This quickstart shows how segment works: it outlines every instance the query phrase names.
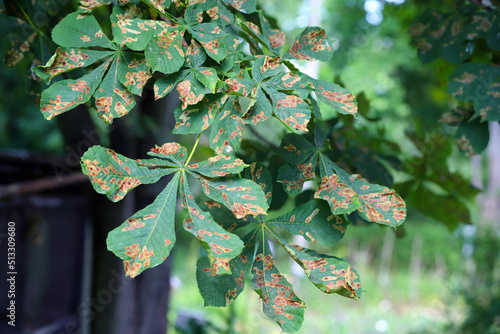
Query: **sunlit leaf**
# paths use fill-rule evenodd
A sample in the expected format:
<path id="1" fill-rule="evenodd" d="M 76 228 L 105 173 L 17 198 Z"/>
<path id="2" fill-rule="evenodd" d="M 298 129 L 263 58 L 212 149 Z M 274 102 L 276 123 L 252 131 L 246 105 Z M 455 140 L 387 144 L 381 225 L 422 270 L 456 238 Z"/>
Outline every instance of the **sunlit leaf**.
<path id="1" fill-rule="evenodd" d="M 117 56 L 111 64 L 104 78 L 100 84 L 94 95 L 96 108 L 97 108 L 98 116 L 103 119 L 107 123 L 112 123 L 113 119 L 117 117 L 121 117 L 127 114 L 135 105 L 135 100 L 133 95 L 121 83 L 118 78 L 119 74 L 118 67 L 120 63 L 124 61 Z"/>
<path id="2" fill-rule="evenodd" d="M 232 7 L 240 11 L 247 13 L 251 13 L 256 11 L 256 4 L 255 0 L 222 0 L 223 2 Z"/>
<path id="3" fill-rule="evenodd" d="M 187 208 L 188 215 L 184 222 L 184 228 L 198 238 L 207 252 L 210 262 L 213 275 L 219 274 L 230 273 L 229 260 L 240 254 L 243 248 L 243 243 L 238 236 L 225 230 L 215 222 L 209 212 L 202 211 L 195 201 L 193 196 L 188 187 L 188 182 L 183 174 L 181 181 L 181 193 L 183 201 L 182 205 Z"/>
<path id="4" fill-rule="evenodd" d="M 91 65 L 96 62 L 115 53 L 115 51 L 103 51 L 79 49 L 57 48 L 56 52 L 45 65 L 41 65 L 34 68 L 34 72 L 48 84 L 56 76 L 62 73 L 70 71 L 76 68 L 85 67 Z"/>
<path id="5" fill-rule="evenodd" d="M 188 165 L 187 168 L 191 171 L 198 173 L 204 176 L 213 178 L 222 177 L 231 174 L 237 174 L 243 171 L 243 169 L 247 166 L 242 160 L 229 155 L 218 155 L 209 159 L 195 164 Z"/>
<path id="6" fill-rule="evenodd" d="M 122 54 L 122 61 L 120 61 L 117 68 L 119 81 L 127 88 L 127 90 L 136 95 L 142 95 L 143 89 L 147 82 L 152 76 L 150 69 L 143 55 L 138 55 L 130 53 L 124 52 Z"/>
<path id="7" fill-rule="evenodd" d="M 95 191 L 105 195 L 114 202 L 121 200 L 129 191 L 141 184 L 148 184 L 157 182 L 162 177 L 171 173 L 176 170 L 160 168 L 151 169 L 135 160 L 130 159 L 122 155 L 116 153 L 115 151 L 96 145 L 87 150 L 81 159 L 82 171 L 89 176 Z"/>
<path id="8" fill-rule="evenodd" d="M 247 179 L 231 178 L 209 179 L 205 178 L 201 178 L 202 188 L 205 194 L 210 198 L 224 205 L 232 211 L 237 218 L 242 218 L 248 215 L 256 216 L 267 213 L 268 205 L 264 193 L 259 185 Z"/>
<path id="9" fill-rule="evenodd" d="M 274 264 L 274 259 L 267 241 L 262 239 L 258 245 L 252 268 L 253 277 L 252 281 L 254 290 L 258 293 L 263 302 L 263 310 L 265 315 L 280 325 L 283 331 L 287 333 L 295 332 L 301 327 L 304 316 L 305 303 L 295 295 L 291 285 L 283 275 L 279 273 Z"/>
<path id="10" fill-rule="evenodd" d="M 101 82 L 107 68 L 110 65 L 111 61 L 104 63 L 88 74 L 76 80 L 69 79 L 56 82 L 42 92 L 40 104 L 41 110 L 44 117 L 49 120 L 58 115 L 74 108 L 78 105 L 85 103 L 91 98 Z"/>
<path id="11" fill-rule="evenodd" d="M 146 59 L 153 72 L 158 71 L 167 74 L 173 73 L 179 70 L 184 63 L 185 59 L 185 52 L 182 45 L 182 41 L 185 31 L 183 27 L 175 26 L 174 27 L 168 26 L 151 39 L 145 50 Z"/>
<path id="12" fill-rule="evenodd" d="M 148 152 L 148 155 L 154 156 L 162 158 L 167 159 L 175 163 L 178 167 L 182 167 L 186 160 L 187 156 L 187 152 L 186 148 L 175 142 L 168 142 L 161 146 L 157 146 L 157 145 Z"/>
<path id="13" fill-rule="evenodd" d="M 303 60 L 303 59 L 311 61 L 315 60 L 328 61 L 333 57 L 333 51 L 332 42 L 328 39 L 324 30 L 318 27 L 307 27 L 294 41 L 287 54 L 299 60 Z"/>
<path id="14" fill-rule="evenodd" d="M 125 274 L 132 277 L 139 275 L 143 271 L 161 264 L 168 257 L 176 239 L 175 232 L 175 214 L 177 194 L 180 174 L 176 174 L 165 188 L 150 205 L 139 211 L 129 218 L 121 225 L 109 233 L 107 240 L 108 249 L 124 261 Z"/>

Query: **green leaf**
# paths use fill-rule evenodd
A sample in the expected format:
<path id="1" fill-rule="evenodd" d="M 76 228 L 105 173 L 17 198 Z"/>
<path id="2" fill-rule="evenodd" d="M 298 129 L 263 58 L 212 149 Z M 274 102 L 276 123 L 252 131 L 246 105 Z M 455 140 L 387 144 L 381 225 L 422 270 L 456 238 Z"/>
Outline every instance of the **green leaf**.
<path id="1" fill-rule="evenodd" d="M 343 259 L 318 253 L 314 251 L 298 245 L 291 244 L 278 236 L 278 240 L 298 265 L 302 267 L 306 275 L 309 279 L 317 288 L 326 293 L 336 293 L 346 297 L 357 299 L 362 296 L 362 289 L 357 272 Z"/>
<path id="2" fill-rule="evenodd" d="M 341 183 L 345 184 L 355 192 L 359 200 L 360 205 L 358 209 L 358 213 L 363 219 L 385 225 L 396 227 L 402 224 L 406 217 L 406 205 L 399 195 L 395 191 L 384 186 L 369 183 L 359 175 L 350 175 L 328 159 L 322 155 L 319 159 L 328 163 L 324 164 L 334 169 Z"/>
<path id="3" fill-rule="evenodd" d="M 96 192 L 106 195 L 111 201 L 116 202 L 120 200 L 131 190 L 141 184 L 149 184 L 157 182 L 160 178 L 175 171 L 174 169 L 167 169 L 161 168 L 151 169 L 137 161 L 116 153 L 115 151 L 97 145 L 88 149 L 81 158 L 82 171 L 89 177 Z"/>
<path id="4" fill-rule="evenodd" d="M 145 50 L 146 59 L 153 72 L 158 71 L 167 74 L 173 73 L 179 70 L 185 62 L 185 53 L 182 46 L 182 40 L 185 32 L 185 28 L 178 26 L 167 26 L 151 39 Z"/>
<path id="5" fill-rule="evenodd" d="M 223 2 L 239 11 L 241 11 L 247 13 L 252 13 L 256 11 L 256 4 L 255 0 L 222 0 Z"/>
<path id="6" fill-rule="evenodd" d="M 170 0 L 144 0 L 145 3 L 148 4 L 157 10 L 162 13 L 165 13 L 166 9 L 168 9 L 170 6 L 172 1 Z"/>
<path id="7" fill-rule="evenodd" d="M 331 212 L 338 214 L 350 213 L 356 210 L 360 207 L 360 200 L 356 192 L 348 186 L 340 181 L 339 176 L 334 172 L 340 168 L 330 160 L 321 154 L 319 160 L 321 183 L 314 195 L 315 198 L 320 198 L 328 202 L 331 208 Z"/>
<path id="8" fill-rule="evenodd" d="M 227 52 L 225 47 L 222 41 L 226 34 L 216 23 L 210 22 L 212 23 L 203 23 L 192 26 L 189 30 L 193 37 L 202 45 L 208 56 L 218 62 L 222 60 L 227 57 Z"/>
<path id="9" fill-rule="evenodd" d="M 286 55 L 289 59 L 293 57 L 299 60 L 303 60 L 304 59 L 310 61 L 317 60 L 324 61 L 328 61 L 332 58 L 334 50 L 333 51 L 332 42 L 328 39 L 324 30 L 318 27 L 307 27 L 295 40 Z"/>
<path id="10" fill-rule="evenodd" d="M 108 249 L 124 261 L 124 266 L 126 275 L 134 277 L 150 267 L 154 267 L 160 264 L 168 257 L 176 239 L 174 225 L 175 227 L 175 215 L 177 192 L 180 175 L 178 172 L 165 188 L 150 205 L 139 211 L 129 218 L 120 226 L 109 233 L 107 240 Z"/>
<path id="11" fill-rule="evenodd" d="M 248 34 L 255 40 L 265 47 L 276 56 L 280 56 L 279 52 L 281 48 L 285 41 L 285 34 L 278 29 L 273 29 L 267 20 L 264 16 L 262 11 L 259 11 L 259 19 L 260 27 L 252 22 L 247 21 L 240 25 L 243 30 Z"/>
<path id="12" fill-rule="evenodd" d="M 228 266 L 231 274 L 217 275 L 213 271 L 208 257 L 202 257 L 197 262 L 196 278 L 200 292 L 205 302 L 205 306 L 210 306 L 221 307 L 228 306 L 243 291 L 245 279 L 250 272 L 254 257 L 256 238 L 256 233 L 254 231 L 243 238 L 244 247 L 241 253 L 230 261 Z"/>
<path id="13" fill-rule="evenodd" d="M 170 142 L 163 144 L 161 147 L 156 145 L 154 149 L 153 147 L 147 155 L 156 156 L 162 158 L 167 159 L 175 163 L 178 167 L 182 167 L 186 160 L 187 156 L 187 152 L 186 148 L 175 142 Z"/>
<path id="14" fill-rule="evenodd" d="M 205 130 L 213 123 L 215 115 L 219 110 L 227 97 L 225 94 L 212 94 L 205 96 L 197 105 L 189 105 L 184 109 L 180 106 L 177 107 L 174 112 L 176 123 L 172 133 L 177 134 L 192 134 L 199 133 Z"/>
<path id="15" fill-rule="evenodd" d="M 262 214 L 265 215 L 269 206 L 268 205 L 264 193 L 259 185 L 247 179 L 231 178 L 227 178 L 213 179 L 201 178 L 202 188 L 205 194 L 210 198 L 224 205 L 232 211 L 237 218 L 242 218 L 248 215 L 257 216 Z"/>
<path id="16" fill-rule="evenodd" d="M 297 134 L 290 133 L 285 136 L 282 141 L 278 150 L 278 154 L 284 159 L 291 164 L 296 165 L 302 163 L 308 159 L 311 155 L 317 151 L 317 148 L 310 143 L 310 142 L 303 137 Z"/>
<path id="17" fill-rule="evenodd" d="M 179 82 L 185 79 L 190 70 L 183 70 L 159 79 L 155 81 L 154 87 L 155 101 L 165 96 L 174 89 Z"/>
<path id="18" fill-rule="evenodd" d="M 215 93 L 218 80 L 217 73 L 215 69 L 211 68 L 201 68 L 198 70 L 194 71 L 195 78 L 213 93 Z"/>
<path id="19" fill-rule="evenodd" d="M 320 98 L 326 104 L 338 112 L 342 114 L 349 114 L 355 116 L 357 115 L 357 102 L 354 96 L 350 91 L 335 84 L 325 81 L 319 80 L 315 80 L 311 78 L 309 81 L 309 85 L 316 90 L 316 96 Z"/>
<path id="20" fill-rule="evenodd" d="M 121 53 L 123 60 L 118 63 L 118 69 L 117 67 L 119 81 L 133 94 L 141 96 L 144 87 L 148 81 L 152 76 L 150 69 L 148 65 L 144 56 L 125 52 Z"/>
<path id="21" fill-rule="evenodd" d="M 118 55 L 112 63 L 107 73 L 94 94 L 96 109 L 97 107 L 98 116 L 107 123 L 112 123 L 114 118 L 126 115 L 135 105 L 135 101 L 134 97 L 122 84 L 118 79 L 119 74 L 118 69 L 119 64 L 123 62 Z"/>
<path id="22" fill-rule="evenodd" d="M 129 14 L 125 13 L 121 14 L 117 12 L 115 17 L 111 16 L 111 19 L 113 28 L 114 42 L 119 45 L 126 46 L 133 50 L 138 51 L 145 50 L 148 44 L 154 36 L 167 29 L 174 26 L 164 21 L 156 20 L 145 20 L 134 18 L 135 12 Z M 113 12 L 122 10 L 115 6 Z"/>
<path id="23" fill-rule="evenodd" d="M 40 104 L 41 110 L 44 117 L 49 120 L 58 115 L 74 108 L 78 105 L 82 104 L 88 101 L 94 93 L 101 82 L 107 68 L 110 64 L 111 60 L 110 60 L 77 80 L 71 80 L 69 79 L 56 82 L 42 92 Z"/>
<path id="24" fill-rule="evenodd" d="M 188 105 L 194 105 L 201 101 L 205 95 L 206 90 L 203 84 L 196 79 L 193 72 L 191 72 L 177 85 L 177 89 L 179 94 L 179 98 L 182 102 L 182 109 L 186 109 Z"/>
<path id="25" fill-rule="evenodd" d="M 223 4 L 221 0 L 207 0 L 205 4 L 205 10 L 214 22 L 223 27 L 232 24 L 234 21 L 234 16 Z"/>
<path id="26" fill-rule="evenodd" d="M 465 35 L 464 30 L 464 23 L 463 18 L 456 15 L 450 22 L 446 31 L 443 36 L 441 47 L 441 53 L 444 58 L 452 63 L 459 64 L 463 62 L 472 55 L 474 48 L 473 41 L 469 40 Z"/>
<path id="27" fill-rule="evenodd" d="M 316 154 L 310 155 L 308 159 L 302 163 L 295 165 L 283 165 L 278 171 L 278 182 L 283 183 L 284 190 L 291 195 L 295 195 L 301 192 L 305 181 L 314 179 L 316 175 L 315 174 L 317 158 Z"/>
<path id="28" fill-rule="evenodd" d="M 489 30 L 486 35 L 486 39 L 488 46 L 492 49 L 496 50 L 500 50 L 500 15 L 497 14 L 494 20 L 490 29 Z"/>
<path id="29" fill-rule="evenodd" d="M 52 79 L 59 74 L 67 72 L 77 68 L 85 67 L 91 65 L 96 62 L 115 53 L 115 51 L 102 51 L 79 49 L 57 48 L 56 51 L 45 65 L 40 65 L 33 68 L 36 75 L 43 79 L 46 84 L 49 84 Z"/>
<path id="30" fill-rule="evenodd" d="M 272 100 L 274 115 L 285 123 L 289 125 L 294 129 L 300 131 L 308 131 L 307 125 L 311 117 L 311 110 L 307 104 L 300 97 L 279 92 L 271 87 L 263 84 L 264 89 L 270 96 Z"/>
<path id="31" fill-rule="evenodd" d="M 500 121 L 500 81 L 498 80 L 500 76 L 500 68 L 494 65 L 477 63 L 467 63 L 459 66 L 455 69 L 450 77 L 449 86 L 447 92 L 452 94 L 456 99 L 464 101 L 472 101 L 476 112 L 481 116 L 482 120 L 491 121 Z"/>
<path id="32" fill-rule="evenodd" d="M 240 254 L 243 248 L 243 243 L 238 236 L 227 231 L 217 224 L 209 212 L 204 212 L 196 203 L 188 187 L 188 183 L 184 174 L 181 180 L 181 193 L 183 200 L 182 205 L 187 208 L 188 216 L 184 221 L 184 228 L 198 238 L 207 252 L 209 258 L 213 275 L 217 274 L 230 273 L 229 260 Z"/>
<path id="33" fill-rule="evenodd" d="M 467 156 L 471 156 L 479 154 L 485 150 L 488 144 L 489 140 L 489 131 L 488 122 L 483 122 L 478 118 L 474 119 L 474 120 L 461 124 L 458 128 L 455 136 L 455 140 L 457 145 L 461 152 Z"/>
<path id="34" fill-rule="evenodd" d="M 68 15 L 57 24 L 52 31 L 52 40 L 57 44 L 63 47 L 72 48 L 77 48 L 95 46 L 116 50 L 116 47 L 103 32 L 96 19 L 91 15 L 82 15 L 76 12 Z"/>
<path id="35" fill-rule="evenodd" d="M 422 63 L 428 63 L 440 57 L 441 51 L 440 47 L 443 42 L 443 37 L 449 23 L 446 19 L 449 16 L 435 11 L 424 11 L 417 19 L 410 29 L 409 33 L 413 37 L 413 41 L 416 45 L 418 49 L 418 56 Z"/>
<path id="36" fill-rule="evenodd" d="M 277 269 L 274 264 L 274 260 L 267 241 L 262 239 L 257 246 L 257 250 L 252 268 L 252 272 L 254 276 L 252 280 L 254 291 L 258 293 L 263 302 L 263 310 L 265 315 L 277 323 L 285 333 L 292 333 L 298 331 L 302 324 L 304 315 L 305 303 L 299 298 L 295 294 L 290 283 L 286 279 Z"/>
<path id="37" fill-rule="evenodd" d="M 210 136 L 210 147 L 218 154 L 234 154 L 239 149 L 242 140 L 243 130 L 245 124 L 242 118 L 243 114 L 235 96 L 230 96 L 225 102 L 219 113 L 215 117 Z"/>
<path id="38" fill-rule="evenodd" d="M 259 185 L 264 193 L 269 206 L 271 204 L 273 187 L 273 179 L 267 167 L 263 164 L 254 162 L 249 166 L 251 167 L 246 169 L 244 174 L 244 178 L 251 180 L 255 183 Z"/>
<path id="39" fill-rule="evenodd" d="M 302 236 L 308 241 L 327 246 L 331 245 L 342 239 L 349 223 L 341 217 L 332 214 L 327 204 L 319 200 L 311 200 L 287 213 L 278 217 L 265 221 L 271 226 L 277 226 L 284 229 L 293 234 Z"/>
<path id="40" fill-rule="evenodd" d="M 235 158 L 234 156 L 224 155 L 217 155 L 199 163 L 188 165 L 187 168 L 191 171 L 195 172 L 204 176 L 213 178 L 222 177 L 231 174 L 237 174 L 243 171 L 243 170 L 247 165 L 240 159 Z"/>

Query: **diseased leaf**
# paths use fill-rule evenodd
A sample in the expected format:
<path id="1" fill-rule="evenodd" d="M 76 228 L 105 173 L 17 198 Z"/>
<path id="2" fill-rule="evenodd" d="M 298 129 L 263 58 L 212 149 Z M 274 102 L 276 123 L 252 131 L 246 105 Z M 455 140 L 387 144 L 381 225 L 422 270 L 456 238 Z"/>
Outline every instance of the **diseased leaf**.
<path id="1" fill-rule="evenodd" d="M 237 218 L 242 218 L 248 215 L 257 216 L 262 214 L 265 215 L 268 208 L 264 193 L 259 185 L 247 179 L 231 178 L 227 178 L 213 179 L 201 178 L 202 188 L 205 194 L 210 198 L 224 205 L 232 211 Z"/>
<path id="2" fill-rule="evenodd" d="M 278 240 L 298 265 L 302 267 L 306 275 L 313 284 L 322 291 L 326 293 L 336 293 L 349 298 L 358 299 L 362 294 L 362 289 L 357 272 L 343 259 L 318 253 L 314 251 L 298 245 L 291 244 L 279 236 Z"/>
<path id="3" fill-rule="evenodd" d="M 155 100 L 157 100 L 165 96 L 175 88 L 177 84 L 185 78 L 189 72 L 189 70 L 183 70 L 159 79 L 155 82 L 154 86 Z"/>
<path id="4" fill-rule="evenodd" d="M 142 271 L 160 264 L 168 257 L 176 239 L 174 225 L 175 227 L 175 213 L 178 186 L 180 177 L 180 174 L 176 174 L 165 188 L 150 205 L 139 211 L 129 218 L 120 226 L 109 233 L 107 240 L 107 248 L 124 261 L 125 274 L 132 277 L 139 275 Z"/>
<path id="5" fill-rule="evenodd" d="M 165 13 L 166 9 L 168 9 L 170 6 L 172 1 L 170 0 L 144 0 L 144 2 L 148 4 L 162 13 Z"/>
<path id="6" fill-rule="evenodd" d="M 403 223 L 406 217 L 406 205 L 399 195 L 393 190 L 381 185 L 370 184 L 359 175 L 350 175 L 335 164 L 330 161 L 330 165 L 335 171 L 340 181 L 352 189 L 357 194 L 360 204 L 358 211 L 359 215 L 364 219 L 381 224 L 397 227 Z M 326 160 L 328 158 L 322 157 L 320 159 Z"/>
<path id="7" fill-rule="evenodd" d="M 301 327 L 304 315 L 305 303 L 299 298 L 295 294 L 290 283 L 286 279 L 277 269 L 274 264 L 274 260 L 267 241 L 263 240 L 258 244 L 254 262 L 253 261 L 252 272 L 254 276 L 252 280 L 254 290 L 258 293 L 263 302 L 263 310 L 265 315 L 277 323 L 285 333 L 294 333 Z"/>
<path id="8" fill-rule="evenodd" d="M 115 6 L 113 10 L 116 16 L 115 17 L 111 16 L 114 38 L 114 42 L 119 45 L 124 45 L 135 51 L 140 51 L 145 50 L 148 44 L 154 36 L 167 29 L 175 27 L 174 25 L 160 20 L 146 20 L 135 18 L 133 17 L 136 12 L 128 13 L 120 13 L 116 11 L 123 11 L 123 10 Z"/>
<path id="9" fill-rule="evenodd" d="M 145 50 L 146 59 L 153 72 L 158 71 L 167 74 L 173 73 L 179 70 L 185 62 L 185 53 L 181 43 L 184 35 L 185 29 L 179 26 L 167 26 L 151 39 Z"/>
<path id="10" fill-rule="evenodd" d="M 234 156 L 224 155 L 217 155 L 199 163 L 188 165 L 187 168 L 191 171 L 198 173 L 204 176 L 213 178 L 222 177 L 231 174 L 237 174 L 241 172 L 247 165 L 240 159 L 235 158 Z"/>
<path id="11" fill-rule="evenodd" d="M 141 96 L 143 89 L 147 82 L 152 76 L 150 69 L 148 65 L 144 56 L 125 52 L 122 53 L 122 60 L 118 64 L 118 69 L 117 67 L 119 81 L 133 94 Z"/>
<path id="12" fill-rule="evenodd" d="M 242 252 L 230 261 L 228 266 L 231 273 L 222 275 L 216 275 L 212 269 L 209 259 L 206 257 L 200 258 L 197 262 L 197 269 L 196 276 L 199 289 L 202 296 L 205 302 L 205 306 L 210 306 L 221 307 L 228 306 L 243 291 L 245 279 L 250 272 L 254 258 L 256 239 L 256 233 L 254 231 L 242 238 L 244 245 Z"/>
<path id="13" fill-rule="evenodd" d="M 175 142 L 169 142 L 162 145 L 161 147 L 156 145 L 154 149 L 153 147 L 148 154 L 149 155 L 167 159 L 175 163 L 178 167 L 182 167 L 186 160 L 187 156 L 187 152 L 186 148 Z"/>
<path id="14" fill-rule="evenodd" d="M 59 74 L 67 72 L 77 68 L 88 66 L 104 58 L 112 55 L 115 51 L 102 51 L 79 49 L 57 48 L 55 53 L 45 65 L 40 65 L 33 68 L 36 75 L 43 79 L 45 83 L 49 84 L 52 79 Z"/>
<path id="15" fill-rule="evenodd" d="M 308 140 L 297 134 L 290 133 L 285 136 L 282 141 L 278 150 L 278 154 L 288 162 L 295 165 L 302 163 L 308 159 L 311 155 L 316 152 L 317 148 L 311 144 Z"/>
<path id="16" fill-rule="evenodd" d="M 459 66 L 455 69 L 450 77 L 449 86 L 447 92 L 451 94 L 459 100 L 466 101 L 473 101 L 475 112 L 481 116 L 482 120 L 491 121 L 500 121 L 500 67 L 495 65 L 476 63 L 467 63 Z"/>
<path id="17" fill-rule="evenodd" d="M 342 239 L 349 223 L 340 216 L 333 215 L 324 201 L 316 200 L 311 200 L 287 213 L 278 217 L 269 220 L 265 222 L 271 226 L 277 226 L 284 229 L 293 234 L 302 236 L 308 241 L 328 246 L 337 242 Z"/>
<path id="18" fill-rule="evenodd" d="M 134 97 L 121 83 L 118 79 L 119 74 L 118 69 L 119 64 L 124 61 L 117 56 L 111 64 L 107 73 L 94 94 L 96 109 L 97 107 L 98 116 L 107 123 L 112 123 L 114 118 L 126 115 L 135 105 L 135 101 Z"/>
<path id="19" fill-rule="evenodd" d="M 83 14 L 87 14 L 93 11 L 94 9 L 104 5 L 109 5 L 114 3 L 114 0 L 79 0 L 78 12 Z M 118 1 L 117 5 L 122 6 L 128 4 L 136 4 L 140 2 L 140 0 L 122 0 Z"/>
<path id="20" fill-rule="evenodd" d="M 471 56 L 474 49 L 474 45 L 473 41 L 468 39 L 464 31 L 464 18 L 457 16 L 453 17 L 448 26 L 446 31 L 443 36 L 441 47 L 441 53 L 444 58 L 449 61 L 456 64 L 460 64 L 461 63 Z"/>
<path id="21" fill-rule="evenodd" d="M 215 69 L 211 68 L 200 68 L 200 70 L 194 71 L 195 78 L 213 93 L 215 93 L 216 87 L 218 80 L 217 73 Z"/>
<path id="22" fill-rule="evenodd" d="M 458 128 L 455 136 L 455 140 L 457 145 L 461 152 L 467 156 L 471 156 L 479 154 L 485 150 L 488 144 L 489 140 L 489 129 L 488 122 L 483 122 L 478 118 L 474 119 L 474 120 L 461 124 Z"/>
<path id="23" fill-rule="evenodd" d="M 307 126 L 311 116 L 311 111 L 308 105 L 300 97 L 279 92 L 267 85 L 263 88 L 270 96 L 272 101 L 274 114 L 281 120 L 292 127 L 292 129 L 303 131 L 308 131 Z"/>
<path id="24" fill-rule="evenodd" d="M 82 171 L 89 177 L 96 192 L 106 195 L 111 201 L 116 202 L 120 200 L 131 190 L 141 184 L 148 184 L 157 182 L 162 177 L 171 173 L 176 170 L 160 168 L 151 169 L 135 160 L 132 160 L 109 149 L 97 145 L 88 149 L 81 158 Z"/>
<path id="25" fill-rule="evenodd" d="M 256 125 L 259 123 L 271 118 L 272 116 L 272 106 L 264 92 L 261 87 L 257 87 L 255 97 L 253 100 L 253 104 L 243 118 L 243 120 L 246 122 L 244 123 Z"/>
<path id="26" fill-rule="evenodd" d="M 283 183 L 284 190 L 291 195 L 295 195 L 301 192 L 305 181 L 314 179 L 316 175 L 315 172 L 316 168 L 317 156 L 315 153 L 314 155 L 310 155 L 308 159 L 302 163 L 295 165 L 284 165 L 279 169 L 278 174 L 278 182 Z"/>
<path id="27" fill-rule="evenodd" d="M 202 83 L 201 83 L 195 78 L 192 72 L 187 75 L 187 77 L 177 85 L 177 89 L 179 94 L 179 98 L 182 102 L 182 109 L 186 109 L 188 105 L 194 105 L 201 101 L 205 95 L 206 90 Z"/>
<path id="28" fill-rule="evenodd" d="M 63 47 L 70 48 L 76 48 L 96 46 L 116 50 L 116 47 L 103 32 L 96 19 L 91 15 L 82 15 L 76 12 L 68 15 L 57 24 L 52 31 L 52 40 L 57 44 Z"/>
<path id="29" fill-rule="evenodd" d="M 44 117 L 49 120 L 58 115 L 74 108 L 78 105 L 82 104 L 88 101 L 93 95 L 100 83 L 108 66 L 110 65 L 111 60 L 93 70 L 93 71 L 77 80 L 71 80 L 69 79 L 56 82 L 42 92 L 40 104 L 41 110 Z"/>
<path id="30" fill-rule="evenodd" d="M 256 11 L 256 4 L 255 0 L 222 0 L 223 2 L 237 10 L 247 13 L 252 13 Z"/>
<path id="31" fill-rule="evenodd" d="M 409 34 L 413 37 L 413 41 L 416 45 L 418 49 L 418 56 L 422 63 L 428 63 L 438 58 L 441 54 L 440 46 L 443 42 L 443 36 L 450 21 L 446 21 L 447 15 L 434 11 L 424 11 L 410 28 Z"/>
<path id="32" fill-rule="evenodd" d="M 234 154 L 239 148 L 241 144 L 243 132 L 243 128 L 245 124 L 242 118 L 243 114 L 235 96 L 230 96 L 225 102 L 219 113 L 215 117 L 210 136 L 210 147 L 218 154 Z"/>
<path id="33" fill-rule="evenodd" d="M 225 94 L 212 94 L 205 96 L 197 105 L 189 105 L 184 109 L 180 106 L 175 109 L 174 114 L 176 120 L 176 124 L 172 133 L 177 134 L 190 134 L 199 133 L 205 130 L 213 123 L 215 115 L 219 110 L 227 97 Z"/>
<path id="34" fill-rule="evenodd" d="M 315 60 L 328 61 L 333 57 L 333 51 L 332 42 L 328 39 L 324 30 L 318 27 L 308 27 L 295 39 L 286 56 L 291 56 L 299 60 L 303 60 L 303 59 L 311 61 Z"/>
<path id="35" fill-rule="evenodd" d="M 259 185 L 263 191 L 265 195 L 268 205 L 270 205 L 272 198 L 273 185 L 272 182 L 272 177 L 267 167 L 263 164 L 253 162 L 250 167 L 245 170 L 244 177 L 247 179 L 251 180 L 255 183 Z"/>
<path id="36" fill-rule="evenodd" d="M 360 200 L 356 192 L 340 180 L 338 175 L 335 173 L 338 166 L 334 164 L 331 160 L 320 154 L 319 163 L 320 169 L 321 183 L 314 195 L 315 198 L 320 198 L 326 201 L 330 206 L 332 213 L 337 214 L 351 213 L 360 207 Z"/>
<path id="37" fill-rule="evenodd" d="M 194 198 L 189 189 L 184 173 L 181 180 L 181 192 L 183 200 L 182 205 L 187 208 L 188 216 L 184 221 L 184 228 L 198 238 L 207 252 L 210 262 L 213 275 L 231 273 L 229 266 L 229 260 L 240 254 L 243 248 L 243 243 L 237 235 L 228 232 L 216 223 L 210 213 L 201 210 L 194 200 Z"/>
<path id="38" fill-rule="evenodd" d="M 221 0 L 207 0 L 205 4 L 205 10 L 214 22 L 223 27 L 232 24 L 234 21 L 234 16 L 223 4 Z"/>
<path id="39" fill-rule="evenodd" d="M 217 202 L 210 200 L 200 203 L 200 208 L 204 211 L 210 212 L 210 213 L 214 219 L 221 227 L 230 232 L 239 228 L 246 226 L 251 223 L 255 223 L 257 221 L 262 221 L 257 218 L 253 218 L 253 216 L 248 216 L 241 218 L 236 218 L 230 209 L 223 205 Z"/>
<path id="40" fill-rule="evenodd" d="M 309 79 L 309 85 L 316 90 L 316 95 L 325 103 L 332 108 L 338 112 L 342 114 L 349 114 L 355 116 L 357 115 L 357 104 L 356 100 L 354 96 L 350 91 L 335 84 L 326 81 Z"/>

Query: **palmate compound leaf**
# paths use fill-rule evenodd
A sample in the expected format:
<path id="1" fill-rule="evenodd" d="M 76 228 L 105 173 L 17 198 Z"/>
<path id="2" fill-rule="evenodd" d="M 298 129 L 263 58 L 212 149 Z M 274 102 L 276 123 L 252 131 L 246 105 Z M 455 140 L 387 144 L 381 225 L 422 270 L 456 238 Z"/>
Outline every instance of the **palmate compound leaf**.
<path id="1" fill-rule="evenodd" d="M 184 228 L 189 232 L 196 236 L 202 243 L 202 245 L 207 252 L 213 275 L 231 273 L 229 265 L 229 261 L 242 252 L 243 247 L 243 243 L 238 236 L 227 231 L 215 222 L 213 218 L 209 212 L 202 211 L 195 201 L 193 196 L 190 191 L 188 183 L 184 173 L 181 178 L 181 184 L 182 206 L 188 209 L 188 215 L 184 221 Z"/>
<path id="2" fill-rule="evenodd" d="M 309 279 L 317 288 L 326 293 L 336 293 L 346 297 L 357 299 L 362 296 L 362 289 L 357 272 L 343 259 L 319 253 L 301 246 L 289 243 L 284 239 L 279 236 L 275 236 L 278 241 L 296 262 L 302 268 Z"/>
<path id="3" fill-rule="evenodd" d="M 143 89 L 151 74 L 143 56 L 127 54 L 105 36 L 95 18 L 91 15 L 83 16 L 75 12 L 65 17 L 54 29 L 52 34 L 55 42 L 65 48 L 58 48 L 55 55 L 45 65 L 35 68 L 35 73 L 48 82 L 55 76 L 73 69 L 90 65 L 97 61 L 104 59 L 104 63 L 88 74 L 76 80 L 66 79 L 52 85 L 42 93 L 41 102 L 41 110 L 45 118 L 49 119 L 88 101 L 94 95 L 98 114 L 105 122 L 111 123 L 115 117 L 120 117 L 128 113 L 136 103 L 133 94 L 141 95 Z M 79 49 L 83 47 L 95 47 L 104 48 L 109 50 L 97 50 Z"/>
<path id="4" fill-rule="evenodd" d="M 252 282 L 255 292 L 258 293 L 263 302 L 263 310 L 265 315 L 279 324 L 282 329 L 285 333 L 291 333 L 295 332 L 301 327 L 304 317 L 305 303 L 295 295 L 291 285 L 288 281 L 277 269 L 274 264 L 274 259 L 269 246 L 268 242 L 264 237 L 264 231 L 261 239 L 258 243 L 252 268 L 253 277 Z"/>
<path id="5" fill-rule="evenodd" d="M 320 168 L 321 183 L 315 194 L 315 198 L 323 199 L 330 205 L 332 213 L 337 214 L 351 213 L 357 209 L 362 219 L 394 227 L 401 225 L 406 217 L 406 207 L 404 201 L 393 190 L 383 186 L 369 183 L 358 175 L 350 175 L 332 161 L 316 147 L 316 152 L 312 148 L 312 144 L 307 144 L 304 139 L 295 134 L 288 134 L 283 140 L 278 153 L 293 165 L 285 165 L 279 169 L 278 181 L 284 183 L 284 189 L 291 194 L 297 194 L 302 190 L 303 182 L 309 179 L 314 179 L 317 160 Z"/>
<path id="6" fill-rule="evenodd" d="M 120 200 L 131 190 L 141 184 L 148 184 L 157 182 L 162 177 L 176 171 L 171 168 L 156 168 L 152 169 L 149 167 L 159 167 L 158 161 L 153 161 L 150 165 L 147 160 L 139 161 L 130 159 L 109 149 L 97 145 L 88 149 L 81 158 L 82 171 L 89 177 L 96 192 L 106 195 L 111 201 L 116 202 Z"/>
<path id="7" fill-rule="evenodd" d="M 129 218 L 120 226 L 109 233 L 107 240 L 108 249 L 124 261 L 125 274 L 131 277 L 135 277 L 145 270 L 160 264 L 167 258 L 176 240 L 174 225 L 175 227 L 175 214 L 178 187 L 181 174 L 177 173 L 163 190 L 152 203 Z"/>

